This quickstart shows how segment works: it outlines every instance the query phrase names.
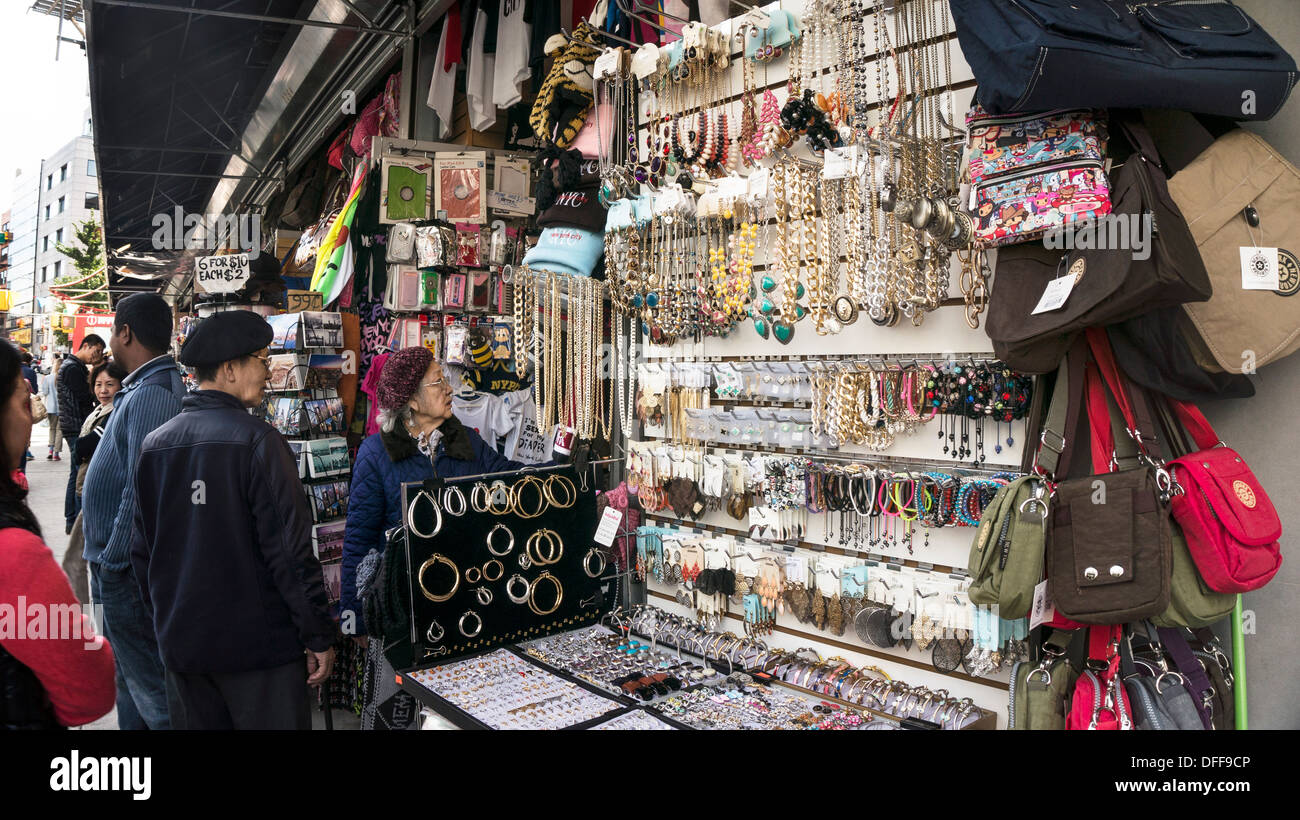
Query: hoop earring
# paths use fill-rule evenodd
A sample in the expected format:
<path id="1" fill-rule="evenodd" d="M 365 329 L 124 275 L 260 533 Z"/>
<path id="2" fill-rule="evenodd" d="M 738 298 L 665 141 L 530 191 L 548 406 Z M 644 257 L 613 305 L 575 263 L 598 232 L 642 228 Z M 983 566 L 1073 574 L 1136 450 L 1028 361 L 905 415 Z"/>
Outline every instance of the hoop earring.
<path id="1" fill-rule="evenodd" d="M 507 582 L 505 589 L 507 595 L 511 602 L 515 604 L 522 604 L 528 601 L 531 593 L 531 583 L 518 573 L 514 573 Z M 524 591 L 522 595 L 516 596 L 511 589 L 518 583 L 522 583 L 524 587 Z"/>
<path id="2" fill-rule="evenodd" d="M 468 638 L 474 638 L 481 632 L 483 625 L 482 619 L 477 613 L 472 610 L 467 610 L 460 618 L 458 622 L 458 629 L 462 635 Z M 472 617 L 476 624 L 472 632 L 467 630 L 465 626 L 466 619 Z"/>
<path id="3" fill-rule="evenodd" d="M 407 527 L 414 534 L 422 538 L 430 539 L 438 535 L 442 527 L 442 512 L 435 498 L 425 490 L 421 490 L 412 498 L 407 511 Z M 436 522 L 432 533 L 421 532 L 415 524 L 415 509 L 421 497 L 427 498 L 431 507 L 433 508 Z"/>
<path id="4" fill-rule="evenodd" d="M 442 502 L 444 508 L 448 514 L 457 517 L 463 516 L 467 509 L 467 502 L 463 491 L 457 486 L 453 485 L 445 488 L 443 492 Z"/>
<path id="5" fill-rule="evenodd" d="M 597 578 L 603 573 L 607 565 L 607 561 L 603 553 L 593 547 L 588 550 L 583 559 L 583 568 L 584 572 L 588 577 Z M 594 555 L 598 561 L 598 565 L 597 569 L 593 571 L 590 567 L 591 560 Z"/>
<path id="6" fill-rule="evenodd" d="M 448 557 L 435 553 L 420 566 L 417 575 L 417 582 L 426 598 L 436 603 L 445 602 L 454 596 L 459 587 L 460 581 L 459 567 Z M 453 572 L 454 582 L 448 593 L 435 595 L 428 590 L 423 580 L 423 574 L 436 563 L 446 564 Z"/>
<path id="7" fill-rule="evenodd" d="M 513 532 L 506 526 L 499 522 L 488 532 L 486 539 L 487 550 L 493 555 L 500 557 L 506 556 L 513 550 L 515 543 L 515 538 Z M 498 530 L 504 530 L 507 534 L 509 539 L 508 544 L 503 551 L 498 551 L 494 548 L 493 537 Z"/>

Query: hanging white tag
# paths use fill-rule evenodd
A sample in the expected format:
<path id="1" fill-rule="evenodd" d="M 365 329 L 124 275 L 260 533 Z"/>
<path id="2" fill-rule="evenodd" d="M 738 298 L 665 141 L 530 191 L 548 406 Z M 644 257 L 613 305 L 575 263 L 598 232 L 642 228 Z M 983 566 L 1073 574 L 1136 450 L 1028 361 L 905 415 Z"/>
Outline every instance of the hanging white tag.
<path id="1" fill-rule="evenodd" d="M 1243 246 L 1239 248 L 1241 262 L 1242 286 L 1244 290 L 1277 290 L 1280 286 L 1278 268 L 1278 253 L 1277 248 Z"/>
<path id="2" fill-rule="evenodd" d="M 1048 589 L 1048 582 L 1045 578 L 1035 586 L 1033 603 L 1030 620 L 1030 630 L 1034 629 L 1055 617 L 1054 603 Z"/>
<path id="3" fill-rule="evenodd" d="M 606 507 L 594 537 L 595 542 L 607 547 L 611 546 L 616 535 L 623 516 L 622 512 L 612 507 Z"/>
<path id="4" fill-rule="evenodd" d="M 748 176 L 748 192 L 751 197 L 766 198 L 768 195 L 768 189 L 770 174 L 769 169 L 760 167 Z"/>
<path id="5" fill-rule="evenodd" d="M 1066 302 L 1075 284 L 1075 276 L 1068 275 L 1055 278 L 1049 282 L 1031 315 L 1056 310 L 1062 307 Z"/>
<path id="6" fill-rule="evenodd" d="M 847 147 L 829 149 L 825 152 L 822 176 L 826 179 L 841 179 L 849 176 L 854 173 L 858 161 L 857 156 L 857 146 L 845 146 Z"/>
<path id="7" fill-rule="evenodd" d="M 632 57 L 630 68 L 633 74 L 639 79 L 644 79 L 657 71 L 659 56 L 659 50 L 656 45 L 648 43 L 641 46 Z"/>
<path id="8" fill-rule="evenodd" d="M 596 60 L 593 67 L 593 75 L 599 80 L 617 73 L 621 65 L 623 52 L 621 48 L 611 48 L 604 51 Z"/>

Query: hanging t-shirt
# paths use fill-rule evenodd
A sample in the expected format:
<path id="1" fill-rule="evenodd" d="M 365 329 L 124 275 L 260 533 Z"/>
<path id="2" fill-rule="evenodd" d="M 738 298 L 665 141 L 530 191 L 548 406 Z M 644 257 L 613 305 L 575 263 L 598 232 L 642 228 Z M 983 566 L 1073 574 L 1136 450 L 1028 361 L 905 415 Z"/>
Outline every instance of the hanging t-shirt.
<path id="1" fill-rule="evenodd" d="M 456 73 L 456 62 L 447 67 L 449 30 L 455 25 L 456 31 L 455 39 L 459 42 L 459 20 L 452 21 L 449 14 L 444 20 L 443 27 L 434 63 L 434 69 L 426 103 L 437 114 L 439 122 L 439 139 L 444 139 L 449 136 L 452 126 Z"/>
<path id="2" fill-rule="evenodd" d="M 461 394 L 454 395 L 452 401 L 453 413 L 462 424 L 475 430 L 490 448 L 497 449 L 497 440 L 508 435 L 514 430 L 514 423 L 501 397 L 485 393 L 476 393 L 469 396 Z"/>
<path id="3" fill-rule="evenodd" d="M 536 464 L 551 461 L 551 446 L 552 438 L 542 434 L 536 424 L 536 409 L 531 387 L 504 394 L 501 398 L 509 413 L 514 425 L 512 433 L 507 437 L 504 449 L 504 456 L 509 459 L 529 464 Z"/>
<path id="4" fill-rule="evenodd" d="M 481 6 L 477 11 L 468 55 L 466 88 L 470 126 L 473 130 L 484 131 L 492 127 L 496 121 L 496 106 L 494 102 L 494 73 L 495 55 L 486 50 L 485 45 L 489 27 L 488 13 Z"/>
<path id="5" fill-rule="evenodd" d="M 499 0 L 495 70 L 492 85 L 492 101 L 498 108 L 508 108 L 520 102 L 522 98 L 520 86 L 531 74 L 530 60 L 531 26 L 526 21 L 525 0 Z"/>

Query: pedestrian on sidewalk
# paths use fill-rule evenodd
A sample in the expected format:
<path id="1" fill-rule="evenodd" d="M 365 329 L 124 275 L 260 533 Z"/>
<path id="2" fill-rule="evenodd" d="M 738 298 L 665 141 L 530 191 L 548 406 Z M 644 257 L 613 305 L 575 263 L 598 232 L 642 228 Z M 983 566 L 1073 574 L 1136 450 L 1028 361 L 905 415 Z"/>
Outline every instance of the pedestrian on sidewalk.
<path id="1" fill-rule="evenodd" d="M 61 429 L 71 455 L 69 476 L 65 496 L 65 532 L 69 534 L 80 507 L 75 492 L 77 466 L 75 458 L 77 436 L 82 424 L 93 409 L 95 402 L 89 386 L 89 368 L 99 364 L 104 357 L 105 344 L 102 338 L 95 334 L 87 334 L 75 354 L 67 354 L 59 374 L 57 399 Z"/>
<path id="2" fill-rule="evenodd" d="M 30 352 L 22 350 L 20 354 L 22 375 L 28 384 L 32 395 L 39 393 L 38 375 L 32 365 L 34 360 Z M 22 467 L 25 472 L 26 462 L 34 458 L 29 448 L 30 441 L 24 444 L 24 454 Z"/>
<path id="3" fill-rule="evenodd" d="M 296 461 L 283 437 L 271 425 L 246 411 L 261 404 L 269 373 L 267 349 L 274 332 L 264 319 L 248 310 L 217 313 L 197 325 L 181 349 L 180 360 L 194 369 L 199 388 L 184 399 L 182 412 L 145 438 L 135 478 L 136 520 L 130 552 L 145 606 L 151 610 L 165 670 L 172 727 L 179 729 L 310 729 L 309 687 L 329 680 L 338 632 L 330 615 L 322 571 L 311 546 L 311 514 L 299 479 Z"/>
<path id="4" fill-rule="evenodd" d="M 77 450 L 74 456 L 78 467 L 75 489 L 79 506 L 90 461 L 107 425 L 116 394 L 121 390 L 122 380 L 128 375 L 116 362 L 106 359 L 93 369 L 90 376 L 92 391 L 98 403 L 79 431 Z M 62 566 L 79 600 L 85 603 L 89 602 L 89 584 L 88 569 L 84 554 L 84 541 L 83 512 L 76 517 L 69 539 Z"/>
<path id="5" fill-rule="evenodd" d="M 114 658 L 107 642 L 94 636 L 91 619 L 71 608 L 78 606 L 67 581 L 41 537 L 40 526 L 26 502 L 26 478 L 16 470 L 33 429 L 29 396 L 18 354 L 10 345 L 0 345 L 0 606 L 9 611 L 42 611 L 50 613 L 44 622 L 55 631 L 43 630 L 41 636 L 14 633 L 14 629 L 0 630 L 0 728 L 51 728 L 87 724 L 111 711 L 114 698 Z M 66 634 L 58 626 L 63 623 L 71 627 Z"/>
<path id="6" fill-rule="evenodd" d="M 83 484 L 85 558 L 89 565 L 93 599 L 103 608 L 105 632 L 115 648 L 118 677 L 118 722 L 122 729 L 165 729 L 169 727 L 163 668 L 152 621 L 144 606 L 131 565 L 129 549 L 135 508 L 134 477 L 142 442 L 146 436 L 179 413 L 185 387 L 173 357 L 168 354 L 173 326 L 172 309 L 160 295 L 140 292 L 123 299 L 117 307 L 110 340 L 114 360 L 127 371 L 102 438 L 96 448 Z"/>
<path id="7" fill-rule="evenodd" d="M 61 453 L 63 437 L 59 414 L 57 381 L 62 362 L 61 358 L 55 358 L 49 373 L 40 378 L 40 391 L 48 412 L 47 420 L 48 426 L 48 449 L 47 460 L 61 460 Z"/>

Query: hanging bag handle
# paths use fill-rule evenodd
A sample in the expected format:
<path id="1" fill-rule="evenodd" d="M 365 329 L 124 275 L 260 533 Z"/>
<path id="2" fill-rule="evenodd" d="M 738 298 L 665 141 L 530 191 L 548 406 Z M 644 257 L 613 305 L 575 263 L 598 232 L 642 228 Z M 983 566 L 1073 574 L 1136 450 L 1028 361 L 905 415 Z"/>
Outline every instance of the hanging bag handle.
<path id="1" fill-rule="evenodd" d="M 1218 436 L 1202 412 L 1193 404 L 1168 397 L 1167 401 L 1177 418 L 1188 431 L 1199 448 L 1203 450 L 1207 450 L 1225 444 Z"/>

